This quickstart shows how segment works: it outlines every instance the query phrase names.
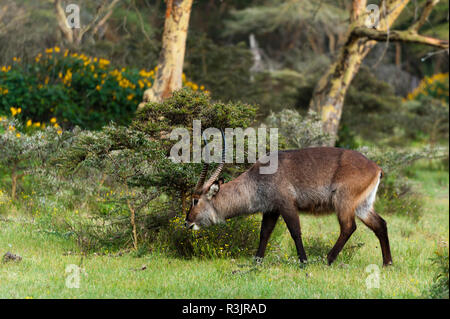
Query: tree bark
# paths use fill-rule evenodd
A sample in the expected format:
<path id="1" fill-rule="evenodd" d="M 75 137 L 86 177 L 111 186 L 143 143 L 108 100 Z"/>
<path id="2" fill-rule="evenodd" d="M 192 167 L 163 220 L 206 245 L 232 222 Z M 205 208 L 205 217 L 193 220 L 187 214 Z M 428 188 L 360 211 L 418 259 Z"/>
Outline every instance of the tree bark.
<path id="1" fill-rule="evenodd" d="M 152 87 L 148 89 L 144 92 L 143 102 L 138 107 L 144 106 L 148 101 L 159 102 L 171 96 L 172 92 L 182 87 L 182 76 L 187 34 L 188 30 L 190 16 L 193 0 L 166 0 L 167 4 L 166 15 L 162 43 L 162 48 L 159 59 L 158 68 L 156 74 L 156 79 Z"/>
<path id="2" fill-rule="evenodd" d="M 385 0 L 381 2 L 379 24 L 374 28 L 369 29 L 366 25 L 368 14 L 366 10 L 367 0 L 353 0 L 351 23 L 347 31 L 346 40 L 339 52 L 337 59 L 330 67 L 326 74 L 320 79 L 314 90 L 312 99 L 310 103 L 310 109 L 317 112 L 320 116 L 323 123 L 324 131 L 330 135 L 330 144 L 335 145 L 346 93 L 352 80 L 357 73 L 364 59 L 378 41 L 394 41 L 419 43 L 448 49 L 448 42 L 419 35 L 418 31 L 425 21 L 438 0 L 427 0 L 421 18 L 406 31 L 390 31 L 391 27 L 410 0 Z"/>
<path id="3" fill-rule="evenodd" d="M 112 14 L 114 7 L 122 0 L 113 0 L 110 2 L 104 1 L 98 8 L 93 20 L 86 26 L 82 26 L 78 29 L 72 28 L 68 25 L 66 15 L 61 3 L 61 0 L 54 0 L 56 19 L 57 19 L 59 28 L 63 36 L 64 40 L 71 45 L 75 44 L 80 45 L 86 33 L 97 34 L 100 29 L 104 26 Z"/>
<path id="4" fill-rule="evenodd" d="M 12 169 L 11 176 L 11 183 L 12 181 L 11 190 L 11 198 L 13 202 L 16 198 L 17 188 L 17 183 L 24 175 L 24 173 L 17 174 L 17 164 L 14 164 Z"/>

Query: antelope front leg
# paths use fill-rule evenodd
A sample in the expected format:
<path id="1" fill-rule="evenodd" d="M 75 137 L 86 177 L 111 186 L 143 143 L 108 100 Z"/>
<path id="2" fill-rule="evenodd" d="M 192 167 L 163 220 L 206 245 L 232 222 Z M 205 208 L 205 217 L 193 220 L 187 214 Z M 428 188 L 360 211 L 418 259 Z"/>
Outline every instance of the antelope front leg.
<path id="1" fill-rule="evenodd" d="M 294 241 L 296 246 L 297 252 L 300 262 L 304 263 L 308 260 L 304 249 L 302 241 L 301 234 L 300 222 L 297 209 L 295 207 L 291 207 L 284 210 L 282 214 L 283 218 Z"/>
<path id="2" fill-rule="evenodd" d="M 260 235 L 260 241 L 258 250 L 256 254 L 256 259 L 259 260 L 263 258 L 265 253 L 266 247 L 271 234 L 277 222 L 280 215 L 281 214 L 277 213 L 272 212 L 270 213 L 263 214 L 263 216 Z"/>

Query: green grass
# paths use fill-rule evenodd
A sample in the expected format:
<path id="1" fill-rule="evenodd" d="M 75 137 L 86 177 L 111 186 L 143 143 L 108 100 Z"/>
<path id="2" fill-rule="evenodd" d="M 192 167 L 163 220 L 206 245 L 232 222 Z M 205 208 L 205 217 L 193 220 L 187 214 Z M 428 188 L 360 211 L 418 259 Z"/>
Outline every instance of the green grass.
<path id="1" fill-rule="evenodd" d="M 0 254 L 10 251 L 23 257 L 21 262 L 0 263 L 0 298 L 315 298 L 421 298 L 427 292 L 434 279 L 436 269 L 430 260 L 440 243 L 449 241 L 449 186 L 448 173 L 417 167 L 412 175 L 425 196 L 425 207 L 421 217 L 417 222 L 400 214 L 383 215 L 388 223 L 394 266 L 381 268 L 381 252 L 375 235 L 359 221 L 356 231 L 334 264 L 329 268 L 322 259 L 337 239 L 339 230 L 335 215 L 318 217 L 307 215 L 301 215 L 303 238 L 310 263 L 301 268 L 295 261 L 295 247 L 286 230 L 279 240 L 279 249 L 271 249 L 262 265 L 255 264 L 251 258 L 231 259 L 184 259 L 169 257 L 161 253 L 151 253 L 142 257 L 137 257 L 131 253 L 120 256 L 101 256 L 92 254 L 82 259 L 79 254 L 66 254 L 79 251 L 73 238 L 41 231 L 38 223 L 20 213 L 0 216 Z M 80 288 L 72 289 L 65 287 L 68 274 L 64 271 L 69 264 L 81 264 L 87 275 L 81 275 Z M 366 280 L 369 274 L 365 268 L 373 263 L 380 268 L 380 288 L 367 289 Z M 281 221 L 277 227 L 286 228 Z"/>

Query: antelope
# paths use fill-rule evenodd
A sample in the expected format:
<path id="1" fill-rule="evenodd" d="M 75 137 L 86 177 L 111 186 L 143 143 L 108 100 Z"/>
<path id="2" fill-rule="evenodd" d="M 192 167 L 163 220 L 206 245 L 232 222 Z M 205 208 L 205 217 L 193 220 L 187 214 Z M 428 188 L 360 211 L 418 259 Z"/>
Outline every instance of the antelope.
<path id="1" fill-rule="evenodd" d="M 270 236 L 281 214 L 295 243 L 299 260 L 303 263 L 308 260 L 303 245 L 298 212 L 328 213 L 335 211 L 340 227 L 340 234 L 335 244 L 327 256 L 328 265 L 332 264 L 348 240 L 356 229 L 355 216 L 374 232 L 380 242 L 384 267 L 392 263 L 386 221 L 376 213 L 373 206 L 380 181 L 384 175 L 382 169 L 375 163 L 356 151 L 332 147 L 316 147 L 294 150 L 278 151 L 278 170 L 273 174 L 260 174 L 259 169 L 263 164 L 259 161 L 246 171 L 232 181 L 225 183 L 219 177 L 224 167 L 225 139 L 222 135 L 223 143 L 222 161 L 209 179 L 205 182 L 209 164 L 205 163 L 198 181 L 192 195 L 192 204 L 186 216 L 185 227 L 196 230 L 201 227 L 223 222 L 228 218 L 262 212 L 262 220 L 259 245 L 256 255 L 256 260 L 262 260 Z"/>

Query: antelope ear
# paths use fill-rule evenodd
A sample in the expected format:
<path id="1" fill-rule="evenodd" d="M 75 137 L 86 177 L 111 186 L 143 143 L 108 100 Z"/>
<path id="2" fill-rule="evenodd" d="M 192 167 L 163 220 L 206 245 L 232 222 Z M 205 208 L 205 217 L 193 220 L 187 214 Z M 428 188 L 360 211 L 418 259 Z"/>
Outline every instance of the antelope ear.
<path id="1" fill-rule="evenodd" d="M 213 196 L 215 196 L 218 192 L 220 188 L 220 185 L 218 181 L 215 181 L 210 187 L 206 195 L 208 200 L 211 200 Z"/>

